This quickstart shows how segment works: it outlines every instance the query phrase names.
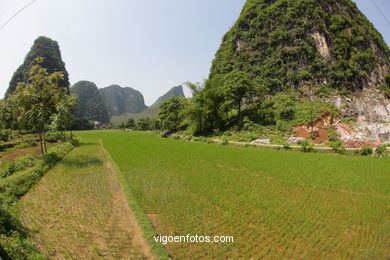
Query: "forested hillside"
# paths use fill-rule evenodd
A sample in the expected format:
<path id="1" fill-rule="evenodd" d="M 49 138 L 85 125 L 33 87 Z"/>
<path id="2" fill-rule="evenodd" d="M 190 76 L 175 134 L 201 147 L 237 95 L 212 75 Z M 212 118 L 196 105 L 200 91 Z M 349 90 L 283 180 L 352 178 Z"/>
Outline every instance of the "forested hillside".
<path id="1" fill-rule="evenodd" d="M 121 115 L 127 113 L 138 113 L 143 111 L 146 107 L 142 93 L 129 87 L 122 88 L 118 85 L 113 85 L 108 87 L 100 89 L 99 90 L 108 111 L 110 115 Z"/>
<path id="2" fill-rule="evenodd" d="M 390 126 L 378 124 L 390 121 L 389 101 L 390 89 L 390 51 L 382 37 L 351 0 L 248 0 L 235 24 L 226 34 L 212 64 L 209 78 L 203 86 L 192 85 L 195 92 L 193 105 L 189 108 L 190 127 L 195 134 L 206 135 L 231 129 L 248 129 L 260 126 L 270 126 L 284 132 L 291 131 L 293 125 L 312 122 L 326 111 L 337 117 L 357 122 L 357 127 L 369 137 L 387 137 L 390 132 Z M 382 133 L 378 129 L 387 129 Z"/>
<path id="3" fill-rule="evenodd" d="M 71 94 L 78 96 L 78 106 L 75 110 L 75 114 L 78 118 L 101 122 L 104 123 L 108 123 L 110 118 L 102 98 L 99 91 L 97 87 L 94 83 L 87 81 L 80 81 L 72 86 L 71 90 Z"/>
<path id="4" fill-rule="evenodd" d="M 48 73 L 62 72 L 64 78 L 60 81 L 59 86 L 67 88 L 69 93 L 69 78 L 67 70 L 66 72 L 65 64 L 62 60 L 61 53 L 59 46 L 57 42 L 47 37 L 39 36 L 35 41 L 29 52 L 26 56 L 24 62 L 19 67 L 14 74 L 9 84 L 9 86 L 6 92 L 6 96 L 12 94 L 15 90 L 19 82 L 27 83 L 28 75 L 31 69 L 34 65 L 38 64 L 36 60 L 39 57 L 43 58 L 43 62 L 40 63 L 41 66 L 46 69 Z"/>

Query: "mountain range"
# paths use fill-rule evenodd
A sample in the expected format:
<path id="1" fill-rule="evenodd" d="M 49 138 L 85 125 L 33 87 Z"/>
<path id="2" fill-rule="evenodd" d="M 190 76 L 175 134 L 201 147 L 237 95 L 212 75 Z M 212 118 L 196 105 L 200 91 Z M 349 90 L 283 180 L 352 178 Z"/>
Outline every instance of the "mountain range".
<path id="1" fill-rule="evenodd" d="M 113 85 L 99 89 L 93 82 L 85 81 L 79 81 L 71 87 L 71 94 L 77 95 L 79 99 L 79 105 L 74 113 L 80 118 L 107 123 L 110 121 L 110 117 L 113 119 L 114 123 L 119 123 L 118 118 L 123 118 L 123 120 L 130 118 L 138 118 L 145 117 L 156 118 L 160 104 L 172 97 L 184 97 L 184 94 L 182 86 L 172 87 L 167 93 L 160 97 L 149 107 L 145 105 L 144 98 L 141 92 L 129 87 L 122 87 L 118 85 Z"/>

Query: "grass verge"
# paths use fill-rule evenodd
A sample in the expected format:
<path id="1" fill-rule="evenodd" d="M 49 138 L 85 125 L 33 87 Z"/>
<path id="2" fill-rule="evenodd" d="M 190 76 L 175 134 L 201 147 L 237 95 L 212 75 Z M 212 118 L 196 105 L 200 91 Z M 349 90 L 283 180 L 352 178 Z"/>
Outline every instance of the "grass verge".
<path id="1" fill-rule="evenodd" d="M 135 198 L 130 186 L 126 185 L 126 179 L 120 169 L 116 164 L 104 147 L 103 142 L 100 143 L 106 153 L 115 170 L 127 199 L 128 203 L 134 214 L 136 218 L 138 223 L 141 227 L 152 251 L 158 258 L 162 260 L 166 259 L 170 259 L 168 253 L 161 243 L 157 243 L 154 238 L 156 232 L 153 227 L 152 224 L 146 215 L 144 211 Z"/>

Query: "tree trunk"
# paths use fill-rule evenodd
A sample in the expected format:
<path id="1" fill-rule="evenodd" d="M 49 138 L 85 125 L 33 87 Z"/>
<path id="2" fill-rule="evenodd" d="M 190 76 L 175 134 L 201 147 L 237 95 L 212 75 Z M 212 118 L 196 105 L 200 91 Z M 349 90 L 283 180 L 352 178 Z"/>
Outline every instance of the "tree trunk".
<path id="1" fill-rule="evenodd" d="M 240 131 L 242 127 L 241 110 L 241 103 L 238 103 L 238 113 L 239 127 Z"/>
<path id="2" fill-rule="evenodd" d="M 73 140 L 73 137 L 72 130 L 69 130 L 70 134 L 70 139 Z"/>
<path id="3" fill-rule="evenodd" d="M 43 126 L 43 135 L 42 133 L 43 138 L 44 150 L 46 154 L 47 152 L 47 148 L 45 134 L 45 130 Z"/>
<path id="4" fill-rule="evenodd" d="M 42 140 L 42 134 L 40 133 L 38 134 L 39 138 L 41 151 L 41 154 L 44 154 L 44 152 Z"/>

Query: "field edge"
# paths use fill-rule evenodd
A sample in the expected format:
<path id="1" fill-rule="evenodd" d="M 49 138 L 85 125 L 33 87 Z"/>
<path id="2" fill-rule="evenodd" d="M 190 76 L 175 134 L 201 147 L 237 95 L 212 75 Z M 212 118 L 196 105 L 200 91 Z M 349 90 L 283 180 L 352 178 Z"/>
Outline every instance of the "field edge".
<path id="1" fill-rule="evenodd" d="M 132 211 L 135 217 L 138 224 L 143 232 L 144 236 L 147 241 L 150 248 L 152 252 L 157 258 L 162 260 L 167 259 L 171 259 L 165 247 L 160 243 L 156 242 L 154 238 L 157 235 L 150 221 L 141 207 L 138 202 L 133 195 L 133 193 L 130 188 L 125 185 L 125 177 L 124 175 L 118 166 L 104 146 L 102 139 L 100 139 L 100 144 L 104 152 L 112 165 L 117 176 L 122 189 L 127 199 L 128 204 Z"/>

